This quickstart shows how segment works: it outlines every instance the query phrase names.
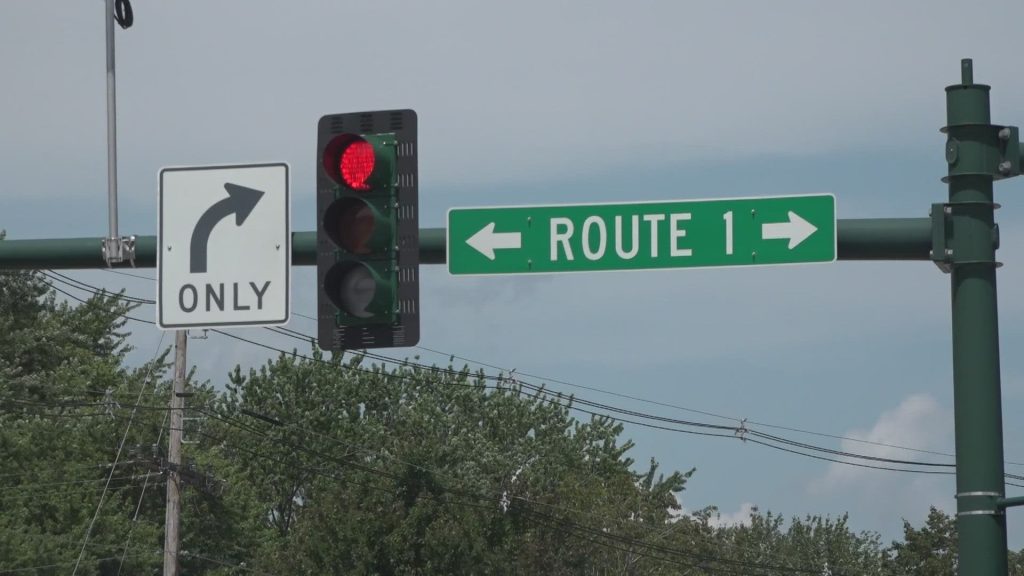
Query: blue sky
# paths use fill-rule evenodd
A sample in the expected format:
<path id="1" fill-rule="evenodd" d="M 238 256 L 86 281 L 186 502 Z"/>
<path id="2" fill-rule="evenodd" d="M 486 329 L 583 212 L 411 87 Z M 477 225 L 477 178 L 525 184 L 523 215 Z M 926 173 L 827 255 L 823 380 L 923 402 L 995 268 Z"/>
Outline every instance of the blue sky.
<path id="1" fill-rule="evenodd" d="M 376 3 L 190 1 L 136 6 L 136 27 L 117 33 L 121 233 L 155 234 L 157 172 L 165 166 L 285 161 L 292 168 L 293 230 L 315 229 L 314 172 L 317 118 L 326 113 L 409 107 L 419 112 L 422 227 L 441 227 L 450 207 L 834 193 L 840 218 L 919 217 L 945 198 L 942 126 L 945 115 L 943 86 L 959 81 L 959 58 L 975 58 L 975 80 L 993 85 L 993 122 L 1020 123 L 1024 83 L 1014 51 L 1024 5 L 1009 1 L 976 2 L 968 19 L 961 2 L 656 2 Z M 423 269 L 421 346 L 525 372 L 751 421 L 950 453 L 953 442 L 948 278 L 929 263 L 841 262 L 815 266 L 478 278 L 450 277 L 440 265 Z M 0 6 L 0 156 L 0 224 L 11 238 L 101 237 L 106 231 L 103 2 L 62 0 L 49 3 L 10 1 Z M 853 526 L 897 537 L 903 517 L 920 524 L 931 504 L 953 511 L 953 480 L 840 467 L 731 440 L 696 437 L 627 426 L 638 462 L 654 457 L 667 469 L 698 469 L 681 501 L 690 511 L 714 503 L 728 519 L 752 504 L 788 515 L 850 512 Z M 999 285 L 1006 458 L 1023 463 L 1024 346 L 1024 204 L 1021 180 L 997 184 L 1002 241 Z M 189 358 L 216 384 L 235 363 L 254 366 L 267 358 L 263 351 L 230 339 L 193 340 Z M 154 283 L 92 270 L 73 274 L 84 280 L 152 299 Z M 316 276 L 312 268 L 293 268 L 293 311 L 313 315 Z M 926 455 L 786 431 L 790 438 L 892 457 L 923 459 Z M 723 420 L 551 384 L 586 398 L 675 417 Z M 161 336 L 155 329 L 139 326 L 137 359 L 149 357 Z M 1010 545 L 1024 547 L 1024 515 L 1010 511 Z M 236 333 L 284 348 L 294 344 L 258 329 Z M 411 348 L 387 353 L 444 363 L 448 358 Z M 296 316 L 289 327 L 313 334 L 314 322 Z"/>

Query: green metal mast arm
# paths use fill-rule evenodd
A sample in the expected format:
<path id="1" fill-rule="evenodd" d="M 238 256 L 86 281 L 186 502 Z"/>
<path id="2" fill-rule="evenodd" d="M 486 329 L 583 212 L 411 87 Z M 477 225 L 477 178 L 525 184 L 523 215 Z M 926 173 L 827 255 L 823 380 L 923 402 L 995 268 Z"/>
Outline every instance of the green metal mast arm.
<path id="1" fill-rule="evenodd" d="M 844 260 L 928 260 L 932 242 L 932 224 L 930 218 L 892 218 L 888 219 L 840 219 L 837 224 L 838 244 L 838 258 Z M 68 238 L 64 239 L 0 240 L 0 269 L 86 269 L 107 267 L 101 250 L 102 238 Z M 446 228 L 426 228 L 420 230 L 420 262 L 424 264 L 444 264 L 446 260 Z M 308 231 L 292 233 L 292 261 L 294 265 L 309 266 L 316 265 L 316 232 Z M 138 236 L 135 240 L 135 268 L 152 268 L 156 266 L 157 240 L 155 236 Z M 130 267 L 126 261 L 118 267 Z"/>

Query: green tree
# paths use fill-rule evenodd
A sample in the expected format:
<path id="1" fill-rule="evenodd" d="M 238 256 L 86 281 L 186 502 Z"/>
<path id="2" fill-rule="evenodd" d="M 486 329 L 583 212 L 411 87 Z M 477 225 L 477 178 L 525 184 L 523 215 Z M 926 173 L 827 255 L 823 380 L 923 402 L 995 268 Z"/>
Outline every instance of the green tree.
<path id="1" fill-rule="evenodd" d="M 955 520 L 940 510 L 931 507 L 924 526 L 919 529 L 914 528 L 910 523 L 904 520 L 904 542 L 893 542 L 891 549 L 891 569 L 894 575 L 941 576 L 956 576 L 958 547 Z"/>
<path id="2" fill-rule="evenodd" d="M 544 573 L 556 574 L 617 573 L 649 574 L 670 573 L 641 543 L 670 527 L 670 514 L 689 474 L 658 475 L 653 461 L 645 473 L 633 472 L 633 461 L 625 456 L 633 444 L 619 442 L 622 426 L 603 417 L 581 422 L 570 416 L 569 399 L 449 368 L 365 366 L 362 358 L 325 360 L 317 354 L 311 360 L 287 354 L 245 376 L 237 369 L 218 410 L 221 436 L 227 439 L 221 449 L 235 493 L 225 498 L 242 506 L 256 552 L 254 560 L 261 570 L 308 574 L 340 573 L 363 574 Z"/>
<path id="3" fill-rule="evenodd" d="M 54 565 L 37 573 L 64 573 L 76 562 L 87 532 L 92 527 L 79 571 L 80 575 L 116 571 L 134 508 L 141 495 L 141 476 L 149 471 L 130 463 L 126 448 L 111 476 L 112 465 L 122 441 L 129 447 L 156 441 L 161 413 L 146 410 L 131 416 L 134 399 L 163 371 L 162 357 L 133 370 L 124 368 L 124 357 L 130 348 L 122 331 L 129 306 L 113 294 L 96 295 L 77 306 L 59 302 L 38 273 L 0 273 L 0 496 L 0 570 Z M 131 574 L 153 565 L 151 548 L 142 555 L 130 555 L 125 568 Z M 161 524 L 143 522 L 136 526 L 139 537 L 152 541 Z M 124 437 L 128 418 L 134 419 L 130 435 Z"/>
<path id="4" fill-rule="evenodd" d="M 915 528 L 908 522 L 904 520 L 904 538 L 902 542 L 893 542 L 890 551 L 890 570 L 894 576 L 914 575 L 933 576 L 951 576 L 956 574 L 957 566 L 958 543 L 957 530 L 955 518 L 932 506 L 924 525 L 920 528 Z M 1008 551 L 1009 576 L 1024 576 L 1024 550 L 1015 552 Z"/>
<path id="5" fill-rule="evenodd" d="M 1008 571 L 1010 576 L 1024 576 L 1024 549 L 1016 552 L 1010 551 L 1008 555 L 1008 565 L 1009 569 Z"/>
<path id="6" fill-rule="evenodd" d="M 794 518 L 787 523 L 782 515 L 753 511 L 748 523 L 711 528 L 711 524 L 715 516 L 713 509 L 694 514 L 694 519 L 707 527 L 703 532 L 704 538 L 712 540 L 711 552 L 720 560 L 706 562 L 707 574 L 717 574 L 721 569 L 768 575 L 817 574 L 830 576 L 849 575 L 884 575 L 884 551 L 877 534 L 870 532 L 855 533 L 849 528 L 846 514 L 836 519 L 814 515 L 803 518 Z"/>
<path id="7" fill-rule="evenodd" d="M 426 367 L 417 363 L 376 365 L 359 355 L 325 357 L 315 348 L 310 357 L 286 353 L 253 370 L 234 369 L 223 388 L 189 381 L 188 416 L 206 420 L 201 430 L 191 430 L 184 469 L 192 478 L 182 494 L 182 573 L 222 576 L 257 572 L 290 574 L 702 574 L 745 573 L 767 576 L 799 573 L 827 575 L 953 575 L 956 567 L 956 522 L 934 507 L 921 529 L 905 523 L 903 540 L 883 549 L 875 533 L 850 531 L 846 518 L 811 516 L 786 521 L 779 514 L 755 512 L 743 526 L 717 526 L 714 507 L 682 515 L 678 498 L 693 470 L 662 475 L 653 460 L 641 468 L 629 455 L 635 446 L 622 438 L 623 425 L 542 388 L 453 367 Z M 166 438 L 167 350 L 135 369 L 124 364 L 129 342 L 124 316 L 132 309 L 119 295 L 102 293 L 74 306 L 61 302 L 38 273 L 0 273 L 0 571 L 46 566 L 28 573 L 67 574 L 96 515 L 78 574 L 142 574 L 160 571 L 165 487 L 157 465 Z M 1024 576 L 1022 553 L 1009 553 L 1011 575 Z M 208 486 L 192 470 L 212 470 L 220 481 Z M 109 488 L 104 488 L 115 457 L 118 461 Z"/>

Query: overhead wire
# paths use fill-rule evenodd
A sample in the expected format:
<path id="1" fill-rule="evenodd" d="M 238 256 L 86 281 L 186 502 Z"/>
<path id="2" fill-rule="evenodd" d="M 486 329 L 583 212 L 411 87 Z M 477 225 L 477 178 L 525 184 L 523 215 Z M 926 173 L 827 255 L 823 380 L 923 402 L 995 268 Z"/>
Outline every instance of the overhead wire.
<path id="1" fill-rule="evenodd" d="M 268 455 L 254 449 L 238 446 L 234 446 L 227 449 L 242 452 L 255 457 L 272 461 L 291 468 L 306 471 L 337 482 L 392 494 L 392 490 L 389 488 L 367 484 L 340 477 L 332 473 L 329 468 L 315 468 L 298 462 L 294 460 L 285 461 Z M 394 481 L 401 480 L 398 476 L 372 467 L 346 460 L 339 460 L 335 457 L 311 449 L 301 444 L 285 442 L 288 447 L 328 461 L 338 466 L 348 466 L 377 476 L 381 476 Z M 445 493 L 471 497 L 475 502 L 455 499 L 451 503 L 490 510 L 497 501 L 494 497 L 482 496 L 451 488 L 444 488 Z M 199 435 L 224 445 L 228 438 L 200 431 Z M 243 425 L 236 423 L 238 427 L 256 433 L 259 433 Z M 420 496 L 431 499 L 439 499 L 433 495 L 428 494 Z M 489 503 L 493 506 L 481 506 L 481 501 Z M 530 502 L 524 499 L 518 498 L 523 501 Z"/>
<path id="2" fill-rule="evenodd" d="M 611 417 L 623 422 L 650 428 L 682 433 L 735 438 L 742 440 L 750 440 L 749 435 L 758 435 L 762 440 L 753 443 L 789 453 L 805 456 L 811 456 L 795 448 L 846 458 L 908 466 L 955 468 L 955 463 L 922 462 L 868 455 L 821 447 L 751 430 L 741 422 L 739 426 L 705 423 L 654 415 L 604 404 L 573 396 L 569 398 L 567 408 L 596 417 L 609 417 L 609 415 L 579 407 L 583 406 L 620 414 Z M 453 375 L 462 373 L 449 368 L 442 368 L 404 361 L 369 352 L 361 352 L 360 356 L 392 363 L 398 366 L 410 366 Z M 294 351 L 290 353 L 282 349 L 220 330 L 212 329 L 214 333 L 282 354 L 290 354 L 305 360 L 317 360 L 315 358 L 299 354 Z M 812 458 L 841 464 L 893 471 L 924 473 L 924 470 L 866 465 L 826 456 L 816 455 Z M 312 337 L 286 328 L 267 328 L 275 333 L 304 341 L 312 341 Z M 677 428 L 622 417 L 621 415 L 664 423 L 715 430 L 711 433 Z M 510 379 L 501 375 L 487 375 L 480 373 L 478 378 L 508 384 Z M 531 384 L 515 378 L 512 382 L 535 392 L 542 391 L 544 387 Z M 557 392 L 557 399 L 545 399 L 551 402 L 559 402 L 565 397 Z M 347 369 L 368 372 L 356 366 L 342 366 Z M 130 319 L 150 324 L 154 322 L 125 316 Z M 320 359 L 323 364 L 333 362 Z M 785 449 L 777 444 L 791 447 Z M 474 383 L 467 386 L 480 386 Z"/>
<path id="3" fill-rule="evenodd" d="M 817 574 L 817 570 L 769 565 L 762 565 L 725 558 L 704 556 L 683 550 L 662 547 L 637 539 L 611 534 L 602 529 L 597 529 L 564 519 L 541 514 L 577 528 L 582 528 L 592 535 L 645 548 L 653 548 L 680 557 L 691 558 L 699 556 L 701 560 L 759 569 L 782 568 L 793 572 Z M 327 469 L 319 468 L 311 468 L 293 460 L 286 462 L 253 449 L 234 446 L 232 449 L 294 468 L 301 469 L 343 483 L 385 492 L 391 494 L 392 490 L 388 488 L 364 484 L 336 476 Z M 321 458 L 337 465 L 350 467 L 395 481 L 401 479 L 397 476 L 379 469 L 349 460 L 339 461 L 334 457 L 319 451 L 310 449 L 302 444 L 277 440 L 284 443 L 290 448 Z M 492 506 L 500 503 L 500 496 L 483 495 L 469 491 L 438 485 L 443 492 L 472 500 L 472 501 L 453 499 L 453 503 L 478 507 L 483 503 L 488 503 Z M 513 494 L 511 498 L 526 504 L 539 505 L 563 511 L 581 513 L 581 511 L 572 510 L 548 504 L 542 504 Z M 215 441 L 223 443 L 228 439 L 204 432 L 200 432 L 201 435 Z M 260 432 L 236 423 L 238 427 L 265 437 Z M 526 511 L 532 516 L 539 514 L 535 509 L 530 508 Z M 436 499 L 436 495 L 420 494 L 424 498 Z M 726 573 L 745 574 L 751 573 L 725 570 Z M 697 567 L 697 564 L 684 564 L 689 567 Z"/>
<path id="4" fill-rule="evenodd" d="M 93 484 L 106 481 L 106 478 L 93 478 L 95 479 L 62 481 L 54 482 L 22 483 L 10 486 L 5 486 L 0 489 L 0 499 L 7 492 L 13 490 L 24 490 L 45 487 L 86 484 Z M 137 475 L 121 476 L 113 478 L 113 480 L 134 479 Z"/>
<path id="5" fill-rule="evenodd" d="M 106 272 L 124 276 L 129 277 L 140 279 L 147 280 L 151 282 L 156 281 L 156 278 L 145 276 L 138 274 L 134 274 L 111 268 L 100 268 L 99 270 Z"/>
<path id="6" fill-rule="evenodd" d="M 70 565 L 71 564 L 78 564 L 74 559 L 66 562 L 53 563 L 46 565 L 41 565 L 4 569 L 0 569 L 0 574 L 14 574 L 24 572 L 36 571 Z M 115 556 L 111 557 L 98 558 L 94 560 L 100 562 L 117 559 L 118 557 Z M 134 554 L 131 557 L 141 557 L 156 554 L 154 552 Z"/>
<path id="7" fill-rule="evenodd" d="M 594 416 L 605 417 L 609 415 L 580 408 L 577 404 L 642 418 L 685 426 L 714 429 L 721 431 L 710 433 L 676 428 L 634 420 L 617 416 L 612 417 L 623 422 L 650 428 L 696 435 L 713 436 L 746 439 L 743 435 L 750 431 L 742 427 L 695 422 L 646 414 L 590 401 L 574 396 L 567 408 Z M 454 370 L 396 360 L 372 353 L 364 352 L 360 355 L 392 362 L 398 365 L 415 366 L 431 371 L 458 374 Z M 862 465 L 835 458 L 816 456 L 816 459 L 861 467 L 902 472 L 924 472 L 909 469 Z M 283 354 L 289 353 L 281 349 L 219 330 L 211 329 L 215 333 Z M 874 460 L 879 457 L 872 457 L 851 453 L 843 453 L 843 457 L 903 464 L 907 462 L 893 459 Z M 268 328 L 268 330 L 296 338 L 308 340 L 296 331 Z M 516 384 L 538 391 L 544 388 L 517 380 Z M 768 441 L 754 443 L 781 451 L 780 447 Z M 483 379 L 507 382 L 502 376 L 494 376 L 480 375 Z M 927 463 L 926 466 L 936 466 L 955 467 L 955 464 Z M 807 454 L 786 448 L 783 452 L 807 456 Z M 292 352 L 291 355 L 307 360 L 317 359 Z M 826 453 L 830 450 L 819 447 L 806 448 L 821 451 Z M 153 324 L 153 322 L 125 316 L 129 319 Z M 366 370 L 348 365 L 348 369 L 366 372 Z M 560 403 L 560 393 L 557 400 L 547 399 L 547 401 Z M 323 364 L 332 362 L 320 359 Z"/>
<path id="8" fill-rule="evenodd" d="M 586 533 L 590 533 L 591 536 L 619 542 L 633 546 L 639 546 L 649 550 L 654 550 L 658 552 L 678 555 L 682 552 L 678 550 L 654 546 L 649 543 L 625 537 L 619 537 L 614 535 L 610 535 L 604 530 L 599 530 L 588 527 L 576 522 L 567 522 L 563 519 L 553 518 L 554 520 L 564 524 L 568 524 Z M 361 469 L 369 471 L 378 475 L 388 473 L 368 467 L 362 467 Z M 745 566 L 759 569 L 762 568 L 770 568 L 770 566 L 764 566 L 748 563 L 744 563 Z M 715 559 L 714 562 L 723 562 L 734 564 L 736 562 L 728 559 Z M 710 425 L 703 423 L 693 423 L 693 424 L 715 428 L 720 428 L 720 425 Z M 343 464 L 347 466 L 355 467 L 352 462 L 347 462 Z M 651 557 L 656 560 L 666 561 L 665 558 Z M 86 540 L 83 544 L 83 551 L 89 537 L 87 533 Z M 393 475 L 386 476 L 393 480 L 398 479 Z M 815 573 L 808 570 L 796 570 L 808 573 Z M 141 394 L 137 400 L 137 406 L 141 399 Z M 690 567 L 695 567 L 699 565 L 689 564 Z M 539 391 L 544 390 L 540 387 L 536 388 Z M 122 439 L 121 445 L 123 448 L 124 439 Z M 115 458 L 114 466 L 116 466 L 117 458 Z M 134 418 L 134 410 L 131 417 Z M 705 557 L 702 561 L 708 561 Z M 285 351 L 277 350 L 282 353 Z M 794 570 L 791 568 L 787 567 L 787 569 Z M 109 476 L 108 478 L 108 487 L 109 485 Z M 130 425 L 131 419 L 128 420 Z M 733 572 L 738 574 L 741 572 Z"/>
<path id="9" fill-rule="evenodd" d="M 318 475 L 328 477 L 335 480 L 349 484 L 353 484 L 372 489 L 383 490 L 390 493 L 390 489 L 383 489 L 378 486 L 373 486 L 355 482 L 341 478 L 329 473 L 328 469 L 306 468 L 311 470 Z M 392 480 L 398 480 L 398 477 L 370 467 L 363 466 L 359 468 L 371 474 L 383 475 Z M 650 558 L 657 561 L 679 563 L 669 558 L 657 557 L 650 554 L 645 554 L 639 551 L 633 550 L 632 552 L 636 555 Z M 559 528 L 570 536 L 585 537 L 586 533 L 580 534 L 571 530 L 566 530 L 564 526 L 555 528 Z M 267 458 L 267 456 L 259 452 L 241 448 L 241 451 L 249 453 L 257 457 Z M 600 543 L 594 543 L 617 549 L 623 550 L 613 544 L 605 542 Z M 356 467 L 350 462 L 341 462 L 334 460 L 335 464 Z M 201 433 L 202 436 L 210 437 L 216 440 L 225 440 L 209 434 Z M 736 572 L 732 570 L 727 570 L 723 573 L 737 574 L 748 573 L 750 572 Z M 630 540 L 629 543 L 643 545 L 643 542 L 638 542 Z M 455 502 L 465 505 L 473 505 L 469 502 Z M 219 562 L 209 557 L 202 557 L 215 562 Z M 283 461 L 272 458 L 271 459 L 283 464 Z M 685 564 L 692 567 L 697 566 L 692 564 Z M 288 465 L 294 465 L 294 462 L 289 462 Z M 320 454 L 321 458 L 327 456 Z M 619 540 L 612 538 L 613 542 Z M 610 537 L 602 537 L 607 540 Z M 193 555 L 197 557 L 201 557 L 201 555 Z M 476 507 L 482 507 L 477 504 Z"/>
<path id="10" fill-rule="evenodd" d="M 108 476 L 107 482 L 101 494 L 95 511 L 84 536 L 81 550 L 77 561 L 73 570 L 72 576 L 76 574 L 81 561 L 85 554 L 85 550 L 97 518 L 103 505 L 105 496 L 116 467 L 134 420 L 136 410 L 133 409 L 124 433 L 120 442 Z M 140 393 L 136 401 L 136 405 L 141 404 L 142 394 L 151 378 L 154 366 L 153 364 L 158 356 L 164 339 L 164 334 L 162 333 L 157 345 L 150 363 L 149 371 L 140 388 Z"/>
<path id="11" fill-rule="evenodd" d="M 61 490 L 50 490 L 42 491 L 28 490 L 11 494 L 0 494 L 0 501 L 18 500 L 24 498 L 39 498 L 45 496 L 52 497 L 76 494 L 85 494 L 94 493 L 103 490 L 103 487 L 91 486 L 78 486 L 73 488 Z M 112 486 L 113 489 L 122 489 L 136 486 L 143 482 L 149 474 L 144 475 L 124 476 L 116 477 L 112 480 L 118 481 L 116 485 Z"/>
<path id="12" fill-rule="evenodd" d="M 274 349 L 276 350 L 280 353 L 284 354 L 288 354 L 284 351 L 279 349 Z M 255 343 L 257 342 L 250 341 L 250 343 L 256 344 L 260 345 L 260 343 Z M 232 336 L 228 334 L 224 334 L 230 336 Z M 269 348 L 273 349 L 275 348 L 271 347 Z"/>
<path id="13" fill-rule="evenodd" d="M 121 559 L 118 566 L 117 576 L 120 575 L 126 559 L 129 547 L 138 519 L 149 482 L 148 483 L 148 475 L 145 483 L 144 483 L 138 499 L 136 507 L 125 542 Z M 162 439 L 163 433 L 166 427 L 170 413 L 168 410 L 164 415 L 155 445 L 158 447 Z"/>
<path id="14" fill-rule="evenodd" d="M 611 396 L 652 405 L 668 408 L 709 416 L 733 422 L 746 422 L 747 424 L 846 441 L 863 444 L 953 458 L 955 454 L 940 451 L 930 450 L 827 433 L 724 415 L 667 402 L 654 400 L 613 391 L 601 388 L 523 372 L 517 369 L 513 371 L 519 375 L 534 379 L 591 391 Z M 508 373 L 512 371 L 507 368 L 457 355 L 429 348 L 418 344 L 415 348 L 441 356 L 458 359 L 469 363 L 487 367 Z M 1005 462 L 1014 465 L 1024 466 L 1024 462 Z"/>
<path id="15" fill-rule="evenodd" d="M 611 416 L 620 421 L 650 428 L 682 433 L 746 440 L 751 439 L 736 434 L 756 434 L 764 438 L 753 443 L 790 453 L 831 462 L 867 468 L 893 471 L 947 474 L 954 474 L 954 472 L 927 472 L 910 469 L 865 465 L 838 459 L 808 454 L 791 448 L 787 449 L 774 444 L 774 442 L 814 451 L 818 451 L 842 457 L 914 466 L 952 468 L 956 468 L 954 463 L 919 462 L 866 455 L 820 447 L 754 431 L 738 427 L 690 421 L 648 414 L 591 401 L 577 397 L 572 397 L 573 403 L 628 416 L 686 426 L 711 429 L 723 431 L 719 433 L 701 432 L 663 426 L 616 416 Z M 607 414 L 587 410 L 571 404 L 570 409 L 594 416 L 607 416 Z M 226 336 L 268 348 L 275 348 L 230 334 L 224 333 Z M 542 387 L 525 383 L 517 379 L 516 383 L 534 391 L 541 391 Z M 404 362 L 400 364 L 426 368 L 423 364 Z M 452 370 L 441 368 L 441 372 L 453 373 Z M 299 357 L 309 360 L 315 359 L 299 355 Z M 284 353 L 281 349 L 275 349 L 279 352 Z"/>
<path id="16" fill-rule="evenodd" d="M 69 464 L 60 470 L 81 469 L 102 469 L 111 467 L 111 463 L 106 463 L 102 464 Z M 39 470 L 34 470 L 30 471 L 18 472 L 0 474 L 0 479 L 38 474 Z"/>
<path id="17" fill-rule="evenodd" d="M 942 451 L 930 450 L 859 438 L 821 432 L 724 415 L 667 402 L 653 400 L 596 387 L 505 368 L 497 365 L 434 349 L 420 345 L 414 348 L 445 357 L 456 358 L 465 362 L 509 373 L 514 372 L 520 376 L 551 383 L 595 392 L 615 397 L 657 406 L 679 410 L 726 420 L 732 422 L 743 422 L 747 424 L 862 444 L 953 458 L 955 454 Z M 370 355 L 377 359 L 398 363 L 403 361 L 380 355 Z M 302 336 L 304 340 L 309 341 L 311 337 L 283 327 L 277 329 Z M 315 317 L 293 312 L 293 315 L 316 321 Z M 1024 462 L 1005 461 L 1007 465 L 1024 466 Z M 155 279 L 141 276 L 135 277 L 155 281 Z"/>
<path id="18" fill-rule="evenodd" d="M 262 576 L 277 576 L 277 575 L 263 571 L 237 563 L 226 561 L 222 559 L 218 559 L 190 551 L 186 551 L 175 553 L 172 550 L 171 554 L 183 558 L 195 558 L 226 567 L 231 567 Z"/>
<path id="19" fill-rule="evenodd" d="M 117 404 L 110 402 L 70 401 L 49 403 L 47 402 L 27 401 L 10 398 L 0 398 L 0 407 L 5 402 L 9 402 L 19 406 L 30 407 L 58 409 L 65 408 L 118 408 Z M 169 411 L 174 409 L 166 406 L 152 405 L 144 405 L 140 404 L 131 408 L 146 411 Z M 106 414 L 106 412 L 95 413 L 98 414 Z"/>
<path id="20" fill-rule="evenodd" d="M 185 559 L 194 558 L 214 563 L 222 566 L 231 567 L 262 576 L 278 576 L 273 574 L 240 564 L 187 550 L 172 554 Z M 147 556 L 156 556 L 164 554 L 162 549 L 138 546 L 130 548 L 133 554 L 126 554 L 124 558 L 137 558 Z M 0 568 L 0 574 L 21 572 L 51 568 L 72 563 L 70 561 L 63 564 L 55 564 L 8 569 Z M 72 538 L 43 534 L 31 534 L 27 536 L 36 536 L 51 541 L 70 541 Z M 116 544 L 110 543 L 100 543 L 92 542 L 88 545 L 93 548 L 113 548 Z M 117 557 L 97 558 L 98 562 L 112 560 Z M 73 539 L 77 542 L 77 538 Z"/>
<path id="21" fill-rule="evenodd" d="M 390 473 L 370 465 L 349 460 L 340 460 L 322 451 L 309 448 L 308 443 L 268 437 L 266 431 L 207 409 L 195 408 L 201 412 L 232 426 L 264 439 L 272 440 L 294 450 L 292 454 L 303 453 L 326 460 L 341 466 L 349 466 L 391 480 L 401 480 Z M 278 425 L 297 430 L 309 435 L 323 438 L 346 448 L 353 448 L 360 452 L 375 454 L 400 464 L 415 467 L 442 479 L 457 480 L 452 476 L 434 468 L 413 463 L 379 451 L 331 437 L 294 423 L 282 422 Z M 534 500 L 513 494 L 508 498 L 533 506 L 542 506 L 553 510 L 591 517 L 602 522 L 624 521 L 597 516 L 587 511 Z M 479 507 L 478 502 L 494 504 L 500 502 L 501 496 L 494 494 L 490 495 L 436 484 L 443 492 L 474 500 L 470 503 Z M 664 547 L 659 550 L 669 552 L 691 559 L 697 557 L 701 560 L 732 564 L 737 562 L 730 559 L 703 556 L 684 550 Z M 336 481 L 357 486 L 392 493 L 389 489 L 358 483 L 329 474 L 326 468 L 304 468 Z M 817 574 L 817 570 L 763 564 L 759 565 L 739 562 L 745 568 L 756 567 L 760 569 L 781 569 L 803 573 Z M 270 459 L 283 465 L 298 467 L 304 466 L 294 460 L 286 461 L 262 454 L 257 450 L 239 448 L 234 448 L 260 458 Z M 601 537 L 652 547 L 648 542 L 611 535 Z M 573 522 L 574 526 L 586 528 L 592 534 L 599 530 L 606 534 L 605 529 L 597 529 Z M 656 526 L 638 523 L 633 526 L 655 530 Z M 205 435 L 213 440 L 223 443 L 227 438 Z M 559 522 L 569 521 L 545 515 Z M 536 515 L 537 510 L 530 508 L 531 515 Z M 737 574 L 751 574 L 746 572 Z"/>
<path id="22" fill-rule="evenodd" d="M 155 304 L 156 300 L 141 298 L 129 295 L 122 292 L 110 292 L 103 288 L 92 285 L 52 270 L 47 270 L 39 272 L 44 276 L 53 280 L 59 279 L 70 286 L 77 287 L 83 290 L 105 294 L 109 297 L 120 299 L 129 302 L 139 304 Z"/>
<path id="23" fill-rule="evenodd" d="M 437 477 L 458 480 L 449 474 L 432 468 L 407 461 L 390 454 L 338 439 L 329 435 L 313 431 L 293 423 L 287 423 L 274 418 L 275 426 L 280 426 L 325 439 L 335 444 L 354 449 L 365 454 L 376 455 L 388 460 L 429 473 Z M 596 515 L 591 512 L 538 501 L 513 494 L 510 499 L 527 503 L 534 506 L 539 506 L 562 512 L 587 516 L 602 522 L 623 520 Z M 229 425 L 264 438 L 270 438 L 264 431 L 242 423 L 237 420 L 200 407 L 193 407 L 198 411 Z M 310 449 L 305 442 L 290 442 L 286 440 L 276 440 L 287 447 L 316 456 L 326 457 L 323 452 Z M 370 466 L 356 464 L 348 460 L 340 461 L 328 458 L 333 462 L 343 466 L 351 466 L 358 469 L 381 475 L 381 471 Z M 499 497 L 475 494 L 469 494 L 475 498 L 485 502 L 493 502 Z M 639 522 L 633 525 L 653 531 L 659 530 L 659 526 Z M 620 510 L 625 516 L 633 512 L 631 507 Z M 449 492 L 464 495 L 466 493 L 445 488 Z M 387 474 L 388 479 L 396 479 L 393 475 Z M 258 457 L 260 453 L 249 451 Z M 275 462 L 282 463 L 277 458 Z"/>

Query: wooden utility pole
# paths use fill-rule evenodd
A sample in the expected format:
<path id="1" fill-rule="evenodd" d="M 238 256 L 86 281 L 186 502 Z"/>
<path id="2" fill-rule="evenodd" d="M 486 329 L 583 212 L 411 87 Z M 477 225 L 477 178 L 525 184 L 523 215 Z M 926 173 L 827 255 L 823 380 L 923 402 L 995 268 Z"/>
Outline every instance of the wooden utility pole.
<path id="1" fill-rule="evenodd" d="M 180 513 L 181 479 L 180 473 L 185 385 L 187 334 L 186 330 L 176 330 L 174 376 L 170 405 L 170 420 L 168 454 L 168 475 L 166 500 L 164 560 L 163 576 L 179 576 Z"/>

